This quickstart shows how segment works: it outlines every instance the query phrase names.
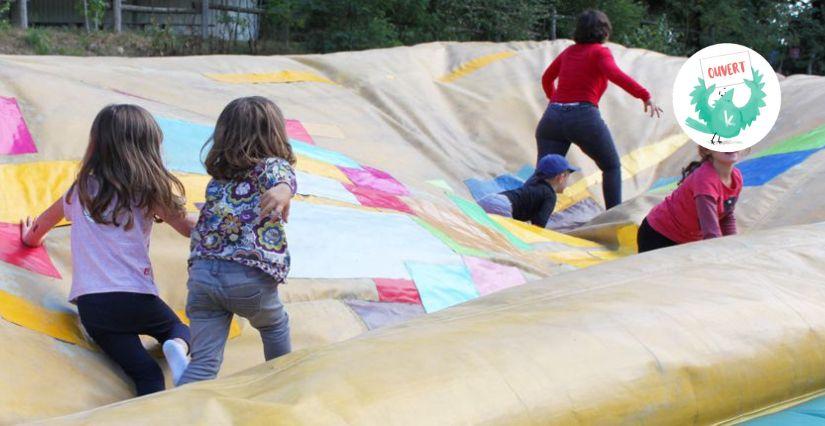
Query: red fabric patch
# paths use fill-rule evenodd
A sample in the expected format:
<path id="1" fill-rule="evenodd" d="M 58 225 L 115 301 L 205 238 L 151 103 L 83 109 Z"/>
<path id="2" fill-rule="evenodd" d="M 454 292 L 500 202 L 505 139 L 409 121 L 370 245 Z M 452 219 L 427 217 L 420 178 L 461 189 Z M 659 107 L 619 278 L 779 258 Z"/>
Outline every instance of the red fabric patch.
<path id="1" fill-rule="evenodd" d="M 36 273 L 55 278 L 61 278 L 60 273 L 53 264 L 44 246 L 33 248 L 26 247 L 21 240 L 20 226 L 18 224 L 0 223 L 0 260 Z"/>
<path id="2" fill-rule="evenodd" d="M 405 279 L 397 279 L 375 278 L 374 281 L 376 285 L 380 301 L 385 302 L 390 302 L 414 304 L 422 304 L 419 293 L 413 281 Z"/>
<path id="3" fill-rule="evenodd" d="M 363 206 L 390 209 L 410 214 L 414 214 L 411 208 L 398 197 L 394 195 L 369 188 L 346 184 L 344 186 L 355 195 L 358 200 Z"/>
<path id="4" fill-rule="evenodd" d="M 294 139 L 305 142 L 310 144 L 315 145 L 314 141 L 303 126 L 298 120 L 288 119 L 286 122 L 286 129 L 288 137 Z"/>

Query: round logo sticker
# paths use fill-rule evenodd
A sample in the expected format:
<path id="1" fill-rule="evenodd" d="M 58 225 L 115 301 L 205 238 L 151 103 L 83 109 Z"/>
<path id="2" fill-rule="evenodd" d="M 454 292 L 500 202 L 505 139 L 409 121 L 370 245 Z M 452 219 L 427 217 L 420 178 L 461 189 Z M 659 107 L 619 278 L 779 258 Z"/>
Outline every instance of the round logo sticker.
<path id="1" fill-rule="evenodd" d="M 692 140 L 711 150 L 729 152 L 746 149 L 761 141 L 771 130 L 778 116 L 781 103 L 781 95 L 778 79 L 772 67 L 760 54 L 744 46 L 733 44 L 716 44 L 705 48 L 693 55 L 683 64 L 674 82 L 673 95 L 673 109 L 679 124 Z"/>

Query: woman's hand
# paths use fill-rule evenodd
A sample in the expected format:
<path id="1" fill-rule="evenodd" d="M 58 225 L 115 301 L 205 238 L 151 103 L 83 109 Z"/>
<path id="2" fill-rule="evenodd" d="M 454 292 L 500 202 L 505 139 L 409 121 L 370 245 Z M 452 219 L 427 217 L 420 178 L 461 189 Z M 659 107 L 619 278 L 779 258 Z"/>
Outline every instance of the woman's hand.
<path id="1" fill-rule="evenodd" d="M 35 221 L 29 216 L 20 222 L 21 232 L 21 240 L 23 244 L 29 247 L 37 247 L 42 245 L 42 238 L 34 239 L 37 229 L 37 225 L 35 225 Z"/>
<path id="2" fill-rule="evenodd" d="M 644 101 L 644 109 L 645 113 L 649 113 L 650 117 L 654 117 L 654 113 L 658 119 L 661 115 L 663 111 L 660 107 L 653 103 L 651 99 L 647 99 L 649 100 Z"/>
<path id="3" fill-rule="evenodd" d="M 271 188 L 264 193 L 261 198 L 261 216 L 267 217 L 274 213 L 275 218 L 278 218 L 284 222 L 288 222 L 291 200 L 294 194 L 288 184 L 282 183 Z"/>

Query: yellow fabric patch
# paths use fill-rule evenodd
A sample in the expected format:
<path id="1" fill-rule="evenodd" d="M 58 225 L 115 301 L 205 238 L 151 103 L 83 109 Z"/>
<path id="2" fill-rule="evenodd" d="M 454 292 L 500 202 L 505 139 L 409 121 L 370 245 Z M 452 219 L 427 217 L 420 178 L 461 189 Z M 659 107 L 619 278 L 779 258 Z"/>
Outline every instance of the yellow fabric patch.
<path id="1" fill-rule="evenodd" d="M 0 191 L 0 222 L 16 223 L 27 216 L 35 217 L 41 213 L 64 195 L 76 177 L 78 162 L 74 161 L 53 161 L 49 162 L 40 162 L 16 164 L 0 164 L 0 181 L 3 187 Z"/>
<path id="2" fill-rule="evenodd" d="M 187 211 L 200 211 L 194 203 L 201 203 L 205 202 L 205 190 L 207 185 L 211 178 L 210 176 L 206 175 L 179 173 L 175 173 L 175 176 L 180 180 L 184 187 L 186 198 L 186 207 Z"/>
<path id="3" fill-rule="evenodd" d="M 617 238 L 619 245 L 619 250 L 624 253 L 637 253 L 637 236 L 639 227 L 633 223 L 622 227 L 617 230 Z"/>
<path id="4" fill-rule="evenodd" d="M 283 71 L 268 73 L 251 73 L 229 74 L 217 74 L 213 73 L 204 75 L 210 78 L 220 82 L 236 84 L 251 83 L 257 84 L 264 83 L 281 83 L 314 82 L 336 84 L 332 81 L 315 73 L 304 71 L 285 70 Z"/>
<path id="5" fill-rule="evenodd" d="M 77 316 L 70 313 L 53 311 L 6 292 L 0 290 L 0 317 L 10 322 L 31 330 L 44 334 L 62 341 L 91 349 L 92 347 L 85 339 L 77 324 Z"/>
<path id="6" fill-rule="evenodd" d="M 602 250 L 598 250 L 575 251 L 553 252 L 546 252 L 541 254 L 553 261 L 559 263 L 567 264 L 579 268 L 584 268 L 605 262 L 615 260 L 626 257 L 627 253 L 620 251 Z"/>
<path id="7" fill-rule="evenodd" d="M 10 322 L 33 331 L 41 333 L 62 341 L 90 349 L 94 348 L 85 338 L 78 325 L 79 320 L 76 314 L 51 310 L 10 293 L 0 290 L 0 317 Z M 229 338 L 233 338 L 242 334 L 242 328 L 234 319 L 231 324 Z M 188 319 L 183 311 L 177 311 L 178 315 L 184 323 L 189 324 Z"/>
<path id="8" fill-rule="evenodd" d="M 690 140 L 684 135 L 678 134 L 669 137 L 655 144 L 639 148 L 625 155 L 621 159 L 623 180 L 631 178 L 644 169 L 654 166 L 671 155 Z M 556 207 L 556 211 L 561 211 L 581 201 L 590 196 L 588 187 L 601 183 L 603 174 L 599 171 L 585 177 L 566 188 L 563 194 L 558 195 Z"/>
<path id="9" fill-rule="evenodd" d="M 350 180 L 339 168 L 334 165 L 301 155 L 297 155 L 297 162 L 295 166 L 296 170 L 319 176 L 330 178 L 346 184 L 352 184 Z"/>
<path id="10" fill-rule="evenodd" d="M 505 51 L 476 58 L 462 64 L 452 72 L 439 78 L 438 81 L 448 83 L 466 76 L 494 62 L 509 58 L 516 55 L 516 52 L 509 51 Z"/>
<path id="11" fill-rule="evenodd" d="M 489 217 L 504 227 L 518 238 L 527 243 L 556 242 L 575 247 L 589 247 L 591 248 L 604 247 L 599 244 L 588 240 L 571 236 L 551 230 L 538 227 L 518 220 L 496 215 L 489 215 Z"/>

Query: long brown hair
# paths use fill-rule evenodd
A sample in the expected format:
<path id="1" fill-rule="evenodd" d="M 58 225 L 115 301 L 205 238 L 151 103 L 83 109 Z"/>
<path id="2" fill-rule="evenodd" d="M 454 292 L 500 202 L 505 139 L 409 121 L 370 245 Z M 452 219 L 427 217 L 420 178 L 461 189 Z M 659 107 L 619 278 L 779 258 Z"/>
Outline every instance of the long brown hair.
<path id="1" fill-rule="evenodd" d="M 124 225 L 127 230 L 132 228 L 134 221 L 131 208 L 145 209 L 148 216 L 152 211 L 162 210 L 166 212 L 183 214 L 184 187 L 180 181 L 165 168 L 161 156 L 162 131 L 149 112 L 135 104 L 108 105 L 98 113 L 93 122 L 88 146 L 77 177 L 70 190 L 66 200 L 71 201 L 72 191 L 77 190 L 80 203 L 95 222 L 117 226 Z"/>
<path id="2" fill-rule="evenodd" d="M 700 160 L 693 161 L 686 166 L 682 170 L 682 176 L 677 185 L 681 185 L 687 177 L 704 163 L 711 160 L 712 156 L 712 151 L 702 146 L 698 146 L 698 151 L 700 158 Z"/>
<path id="3" fill-rule="evenodd" d="M 286 160 L 291 164 L 295 164 L 296 159 L 286 133 L 285 122 L 281 111 L 275 103 L 263 97 L 253 96 L 235 99 L 227 105 L 219 116 L 213 136 L 204 147 L 211 146 L 204 162 L 208 174 L 218 180 L 230 180 L 240 178 L 256 165 L 267 158 L 277 157 Z"/>
<path id="4" fill-rule="evenodd" d="M 604 43 L 607 39 L 612 31 L 612 26 L 608 17 L 605 13 L 599 10 L 589 9 L 581 13 L 578 17 L 573 39 L 577 43 Z"/>

